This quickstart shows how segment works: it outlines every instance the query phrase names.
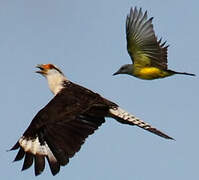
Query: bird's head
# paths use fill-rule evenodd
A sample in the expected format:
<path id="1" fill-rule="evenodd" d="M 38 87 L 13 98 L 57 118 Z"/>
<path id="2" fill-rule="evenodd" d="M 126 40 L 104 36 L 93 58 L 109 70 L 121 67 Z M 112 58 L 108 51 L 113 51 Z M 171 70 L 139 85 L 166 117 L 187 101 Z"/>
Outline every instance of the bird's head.
<path id="1" fill-rule="evenodd" d="M 112 75 L 124 74 L 127 74 L 132 75 L 133 69 L 133 65 L 131 64 L 127 64 L 122 66 L 121 66 L 119 70 Z"/>
<path id="2" fill-rule="evenodd" d="M 59 68 L 52 64 L 38 64 L 40 65 L 35 66 L 41 70 L 39 70 L 35 72 L 41 74 L 47 79 L 50 90 L 54 93 L 52 94 L 57 94 L 64 86 L 64 82 L 68 80 L 67 79 Z"/>
<path id="3" fill-rule="evenodd" d="M 35 66 L 41 70 L 39 70 L 35 72 L 41 74 L 45 77 L 47 77 L 49 75 L 53 75 L 60 74 L 64 75 L 63 74 L 59 68 L 52 64 L 37 64 L 39 65 Z"/>

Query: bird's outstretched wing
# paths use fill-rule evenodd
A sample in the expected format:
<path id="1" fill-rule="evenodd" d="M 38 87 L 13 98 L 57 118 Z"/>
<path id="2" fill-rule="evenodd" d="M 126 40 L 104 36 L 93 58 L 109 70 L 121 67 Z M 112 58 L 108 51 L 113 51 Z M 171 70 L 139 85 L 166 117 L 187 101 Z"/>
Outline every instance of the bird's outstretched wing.
<path id="1" fill-rule="evenodd" d="M 167 50 L 168 46 L 165 46 L 166 42 L 161 43 L 161 38 L 158 42 L 153 29 L 152 18 L 151 18 L 147 20 L 147 10 L 143 15 L 141 7 L 138 12 L 137 7 L 133 8 L 135 9 L 131 8 L 130 12 L 131 13 L 127 15 L 126 22 L 126 28 L 127 48 L 128 52 L 134 64 L 138 64 L 141 66 L 153 66 L 165 69 L 167 69 Z"/>
<path id="2" fill-rule="evenodd" d="M 100 125 L 105 122 L 104 117 L 112 117 L 118 120 L 119 122 L 131 125 L 136 125 L 159 136 L 169 139 L 173 139 L 172 138 L 152 127 L 148 124 L 129 114 L 120 108 L 114 103 L 83 87 L 70 82 L 65 82 L 64 87 L 45 107 L 38 112 L 23 135 L 11 149 L 12 150 L 20 149 L 17 154 L 15 160 L 16 161 L 24 159 L 22 170 L 28 169 L 34 162 L 35 170 L 35 175 L 38 175 L 42 173 L 45 167 L 45 158 L 47 159 L 52 173 L 54 175 L 58 173 L 60 169 L 60 166 L 64 166 L 69 162 L 69 158 L 73 157 L 75 153 L 79 151 L 86 138 L 97 130 Z"/>
<path id="3" fill-rule="evenodd" d="M 35 175 L 39 175 L 44 170 L 45 166 L 45 158 L 47 158 L 52 174 L 54 175 L 58 173 L 60 169 L 60 166 L 64 166 L 69 162 L 69 158 L 73 157 L 75 153 L 79 151 L 86 138 L 96 130 L 101 124 L 105 122 L 104 117 L 103 111 L 108 111 L 108 108 L 102 104 L 100 108 L 96 108 L 100 113 L 96 112 L 95 107 L 101 102 L 97 101 L 102 99 L 99 95 L 88 90 L 81 91 L 81 88 L 76 88 L 69 90 L 65 88 L 65 93 L 62 92 L 57 94 L 43 109 L 39 111 L 32 121 L 30 125 L 27 129 L 23 135 L 11 150 L 19 149 L 18 153 L 14 161 L 16 161 L 24 159 L 22 170 L 29 168 L 34 162 L 35 170 Z M 70 89 L 74 86 L 71 82 L 71 87 L 68 85 Z"/>

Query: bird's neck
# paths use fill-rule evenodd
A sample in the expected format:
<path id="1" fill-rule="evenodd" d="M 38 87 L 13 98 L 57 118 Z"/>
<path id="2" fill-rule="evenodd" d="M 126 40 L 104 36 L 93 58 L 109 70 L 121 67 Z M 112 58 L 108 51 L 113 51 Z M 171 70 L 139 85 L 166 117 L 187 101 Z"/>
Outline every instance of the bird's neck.
<path id="1" fill-rule="evenodd" d="M 126 68 L 126 74 L 132 75 L 132 74 L 134 70 L 134 65 L 132 64 L 128 64 L 127 68 L 126 66 L 127 70 Z"/>
<path id="2" fill-rule="evenodd" d="M 49 87 L 52 93 L 55 95 L 61 91 L 62 88 L 63 90 L 64 86 L 64 81 L 68 81 L 66 77 L 62 74 L 61 74 L 55 73 L 57 74 L 52 74 L 47 76 L 47 79 Z"/>

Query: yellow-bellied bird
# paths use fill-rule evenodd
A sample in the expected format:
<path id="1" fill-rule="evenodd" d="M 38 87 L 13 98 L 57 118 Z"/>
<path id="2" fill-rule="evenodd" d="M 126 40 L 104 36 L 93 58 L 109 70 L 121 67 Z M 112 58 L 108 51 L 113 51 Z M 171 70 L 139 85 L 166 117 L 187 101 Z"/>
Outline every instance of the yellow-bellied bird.
<path id="1" fill-rule="evenodd" d="M 110 117 L 115 119 L 119 122 L 125 124 L 134 125 L 167 139 L 174 139 L 160 131 L 119 107 L 118 105 L 87 89 L 68 80 L 61 71 L 61 70 L 54 65 L 50 64 L 43 64 L 37 66 L 40 70 L 36 72 L 43 75 L 47 80 L 50 89 L 55 96 L 47 105 L 36 114 L 29 126 L 25 131 L 23 135 L 12 148 L 11 150 L 19 149 L 18 153 L 16 156 L 15 161 L 24 159 L 22 170 L 29 168 L 34 162 L 35 168 L 35 175 L 39 175 L 44 170 L 45 164 L 45 158 L 47 159 L 52 173 L 54 175 L 58 173 L 60 169 L 60 166 L 64 166 L 69 162 L 69 158 L 73 157 L 75 153 L 79 151 L 86 138 L 97 130 L 100 125 L 105 122 L 105 117 Z"/>
<path id="2" fill-rule="evenodd" d="M 139 10 L 139 12 L 135 6 L 135 9 L 131 8 L 130 12 L 127 16 L 126 21 L 126 29 L 127 49 L 130 56 L 133 62 L 132 64 L 128 64 L 124 65 L 116 72 L 112 75 L 122 74 L 126 74 L 134 76 L 138 78 L 147 80 L 151 80 L 159 78 L 164 78 L 176 74 L 182 74 L 186 75 L 195 76 L 194 74 L 183 72 L 178 72 L 168 69 L 167 64 L 167 53 L 168 45 L 165 46 L 166 42 L 161 42 L 162 38 L 158 41 L 153 29 L 152 19 L 154 18 L 147 19 L 147 10 L 143 15 L 141 7 Z"/>

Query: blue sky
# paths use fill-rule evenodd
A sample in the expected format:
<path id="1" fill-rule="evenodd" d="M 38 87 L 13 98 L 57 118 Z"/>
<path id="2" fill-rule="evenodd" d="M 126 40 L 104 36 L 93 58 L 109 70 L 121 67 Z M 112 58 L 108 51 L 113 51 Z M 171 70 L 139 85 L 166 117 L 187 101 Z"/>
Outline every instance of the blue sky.
<path id="1" fill-rule="evenodd" d="M 125 27 L 125 20 L 131 6 L 141 7 L 148 12 L 149 17 L 154 16 L 153 23 L 157 36 L 166 40 L 170 46 L 168 52 L 169 68 L 174 70 L 199 74 L 198 36 L 199 28 L 198 20 L 199 14 L 198 10 L 199 4 L 196 0 L 178 0 L 172 1 L 144 0 L 136 1 L 130 0 L 116 1 L 112 0 L 88 1 L 75 0 L 70 2 L 62 0 L 58 1 L 51 0 L 35 1 L 26 0 L 10 1 L 1 0 L 0 13 L 0 49 L 1 69 L 0 73 L 1 89 L 1 125 L 0 129 L 1 145 L 1 160 L 0 164 L 1 176 L 5 179 L 23 180 L 28 179 L 35 179 L 33 172 L 34 168 L 21 172 L 22 162 L 11 163 L 17 152 L 6 152 L 18 139 L 27 127 L 36 113 L 53 97 L 47 86 L 46 80 L 35 72 L 35 65 L 43 63 L 53 63 L 60 67 L 69 79 L 95 91 L 118 104 L 123 108 L 170 135 L 177 141 L 166 140 L 138 128 L 120 124 L 112 119 L 107 119 L 106 123 L 93 135 L 89 137 L 79 153 L 74 157 L 66 167 L 62 167 L 58 176 L 52 177 L 47 164 L 43 174 L 37 177 L 38 180 L 51 179 L 93 180 L 110 179 L 119 180 L 124 179 L 129 180 L 162 179 L 160 180 L 177 179 L 185 180 L 198 178 L 199 155 L 198 130 L 199 125 L 198 114 L 198 95 L 199 89 L 198 76 L 194 77 L 176 75 L 162 80 L 146 81 L 123 75 L 113 77 L 112 74 L 123 64 L 131 62 L 126 50 Z"/>

